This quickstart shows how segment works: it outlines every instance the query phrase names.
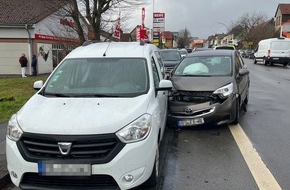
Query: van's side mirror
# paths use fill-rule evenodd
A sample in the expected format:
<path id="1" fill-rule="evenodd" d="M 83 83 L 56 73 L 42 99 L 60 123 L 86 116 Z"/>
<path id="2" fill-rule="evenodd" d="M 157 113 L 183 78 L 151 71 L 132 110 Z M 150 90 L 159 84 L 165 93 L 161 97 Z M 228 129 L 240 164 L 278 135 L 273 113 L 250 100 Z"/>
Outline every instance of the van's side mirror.
<path id="1" fill-rule="evenodd" d="M 164 91 L 171 90 L 173 86 L 171 81 L 169 80 L 161 80 L 159 84 L 159 87 L 156 88 L 156 91 Z"/>
<path id="2" fill-rule="evenodd" d="M 43 85 L 43 81 L 41 80 L 34 82 L 33 88 L 36 90 L 40 90 L 41 89 Z"/>

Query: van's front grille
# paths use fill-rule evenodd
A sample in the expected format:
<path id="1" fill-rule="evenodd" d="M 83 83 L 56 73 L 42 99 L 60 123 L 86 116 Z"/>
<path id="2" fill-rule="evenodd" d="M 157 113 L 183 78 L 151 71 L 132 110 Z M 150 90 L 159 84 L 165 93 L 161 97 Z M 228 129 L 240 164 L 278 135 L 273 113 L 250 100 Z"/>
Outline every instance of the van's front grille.
<path id="1" fill-rule="evenodd" d="M 25 173 L 19 186 L 23 189 L 89 189 L 91 190 L 96 189 L 100 189 L 100 187 L 103 189 L 119 189 L 118 185 L 116 182 L 113 177 L 107 175 L 103 175 L 81 176 L 42 176 L 37 173 Z"/>
<path id="2" fill-rule="evenodd" d="M 99 163 L 106 163 L 112 160 L 120 151 L 125 145 L 117 138 L 115 134 L 95 135 L 48 135 L 38 134 L 24 133 L 20 140 L 17 144 L 20 151 L 25 160 L 30 161 L 49 160 L 60 159 L 71 160 L 75 160 L 82 159 L 92 161 L 96 164 Z M 62 147 L 58 143 L 62 144 L 67 143 L 71 144 L 70 149 L 66 147 Z"/>

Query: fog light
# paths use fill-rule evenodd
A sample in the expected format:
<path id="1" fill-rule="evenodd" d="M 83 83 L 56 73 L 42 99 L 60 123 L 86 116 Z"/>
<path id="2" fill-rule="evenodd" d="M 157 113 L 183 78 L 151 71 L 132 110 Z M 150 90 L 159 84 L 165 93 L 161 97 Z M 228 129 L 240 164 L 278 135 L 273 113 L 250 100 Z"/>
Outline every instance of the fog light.
<path id="1" fill-rule="evenodd" d="M 127 174 L 129 175 L 124 176 L 124 180 L 127 182 L 129 182 L 133 181 L 134 178 L 133 175 Z"/>
<path id="2" fill-rule="evenodd" d="M 18 178 L 17 174 L 13 171 L 12 170 L 11 174 L 14 178 Z"/>

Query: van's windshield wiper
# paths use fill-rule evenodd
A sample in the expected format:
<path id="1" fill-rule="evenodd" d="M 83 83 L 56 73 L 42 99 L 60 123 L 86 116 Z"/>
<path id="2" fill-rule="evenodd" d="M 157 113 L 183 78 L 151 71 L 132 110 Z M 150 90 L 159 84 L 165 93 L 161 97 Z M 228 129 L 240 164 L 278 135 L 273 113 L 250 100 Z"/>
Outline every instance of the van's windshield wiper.
<path id="1" fill-rule="evenodd" d="M 76 97 L 121 97 L 121 96 L 113 94 L 97 94 L 89 93 L 87 94 L 77 94 Z"/>
<path id="2" fill-rule="evenodd" d="M 44 96 L 48 96 L 63 97 L 73 97 L 75 96 L 71 94 L 57 93 L 53 93 L 47 92 L 49 93 L 45 92 L 44 95 Z"/>

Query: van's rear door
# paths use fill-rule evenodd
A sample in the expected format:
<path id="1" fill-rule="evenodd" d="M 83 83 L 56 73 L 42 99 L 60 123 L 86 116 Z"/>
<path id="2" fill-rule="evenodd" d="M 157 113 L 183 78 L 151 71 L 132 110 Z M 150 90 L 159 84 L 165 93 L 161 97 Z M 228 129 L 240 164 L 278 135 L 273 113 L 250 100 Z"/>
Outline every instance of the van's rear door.
<path id="1" fill-rule="evenodd" d="M 276 57 L 289 57 L 290 47 L 290 41 L 284 41 L 280 40 L 278 41 L 273 41 L 271 44 L 271 52 L 270 56 L 275 58 Z"/>

